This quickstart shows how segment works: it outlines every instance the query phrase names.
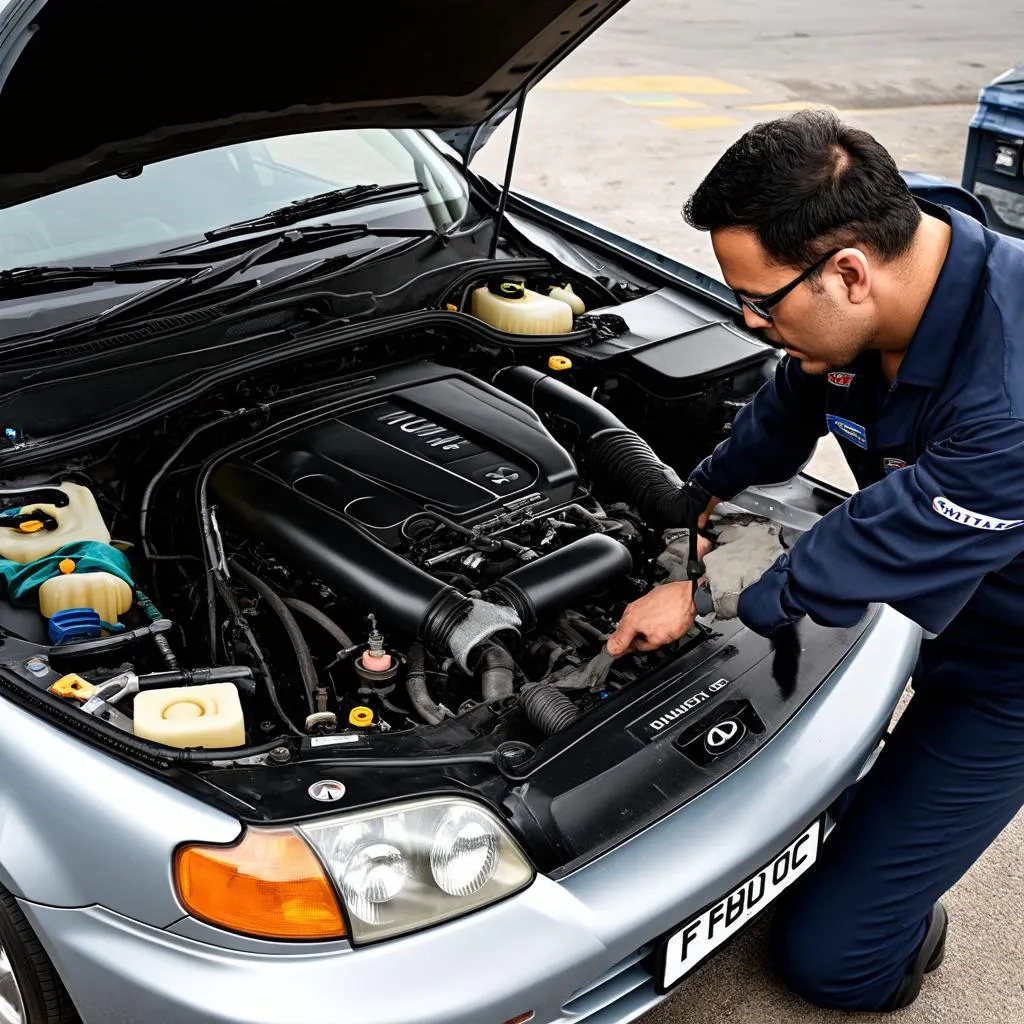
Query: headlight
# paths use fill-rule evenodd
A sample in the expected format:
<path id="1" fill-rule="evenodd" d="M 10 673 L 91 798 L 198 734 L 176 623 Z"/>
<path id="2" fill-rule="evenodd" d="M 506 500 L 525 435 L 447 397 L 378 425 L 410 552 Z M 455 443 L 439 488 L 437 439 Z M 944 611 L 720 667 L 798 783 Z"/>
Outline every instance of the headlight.
<path id="1" fill-rule="evenodd" d="M 485 808 L 469 800 L 439 797 L 407 802 L 299 826 L 335 880 L 349 914 L 353 943 L 367 943 L 413 931 L 468 913 L 520 890 L 532 882 L 533 869 L 500 821 Z"/>

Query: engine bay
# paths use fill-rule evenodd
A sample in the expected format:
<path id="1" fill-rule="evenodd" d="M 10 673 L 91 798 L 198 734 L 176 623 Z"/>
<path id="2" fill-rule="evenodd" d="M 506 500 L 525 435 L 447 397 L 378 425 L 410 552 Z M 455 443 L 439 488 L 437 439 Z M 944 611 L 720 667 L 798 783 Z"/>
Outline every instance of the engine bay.
<path id="1" fill-rule="evenodd" d="M 174 762 L 289 759 L 297 750 L 354 750 L 371 737 L 408 756 L 460 751 L 513 766 L 525 764 L 544 743 L 649 674 L 714 636 L 700 621 L 676 645 L 602 665 L 603 644 L 628 604 L 665 580 L 680 578 L 686 552 L 671 507 L 681 483 L 678 472 L 608 407 L 619 383 L 619 404 L 664 433 L 668 427 L 631 398 L 629 375 L 607 371 L 629 342 L 648 355 L 653 345 L 620 316 L 586 347 L 579 344 L 585 304 L 570 286 L 542 279 L 534 292 L 518 280 L 463 285 L 457 306 L 510 341 L 479 344 L 458 329 L 392 337 L 328 358 L 295 362 L 283 387 L 279 369 L 238 379 L 171 415 L 58 463 L 4 479 L 0 488 L 0 566 L 6 586 L 0 625 L 8 637 L 1 666 L 59 702 L 70 720 L 83 717 L 137 753 L 175 750 Z M 752 385 L 749 371 L 726 380 L 688 380 L 675 397 L 693 411 L 695 427 L 677 448 L 684 464 L 721 438 L 706 428 L 710 409 Z M 639 322 L 652 319 L 643 295 L 634 295 Z M 573 340 L 554 356 L 548 335 Z M 576 285 L 589 302 L 603 294 Z"/>

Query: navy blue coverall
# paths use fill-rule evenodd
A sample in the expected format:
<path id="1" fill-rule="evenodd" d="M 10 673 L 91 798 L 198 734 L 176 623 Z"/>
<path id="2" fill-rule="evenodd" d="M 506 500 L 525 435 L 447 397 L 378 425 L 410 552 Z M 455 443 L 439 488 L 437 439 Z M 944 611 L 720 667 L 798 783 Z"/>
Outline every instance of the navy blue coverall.
<path id="1" fill-rule="evenodd" d="M 837 438 L 861 489 L 809 531 L 740 597 L 739 616 L 746 625 L 765 636 L 805 615 L 823 626 L 852 626 L 873 602 L 886 602 L 922 626 L 926 636 L 914 677 L 914 696 L 873 769 L 854 793 L 816 867 L 779 907 L 773 944 L 779 968 L 792 988 L 812 1002 L 845 1010 L 882 1009 L 915 959 L 931 906 L 956 882 L 1024 804 L 1024 246 L 990 231 L 962 213 L 921 202 L 922 209 L 951 223 L 950 248 L 920 324 L 892 384 L 885 379 L 877 352 L 866 352 L 841 371 L 810 377 L 789 357 L 735 419 L 731 436 L 692 473 L 715 496 L 728 499 L 750 484 L 778 482 L 795 474 L 827 431 Z"/>

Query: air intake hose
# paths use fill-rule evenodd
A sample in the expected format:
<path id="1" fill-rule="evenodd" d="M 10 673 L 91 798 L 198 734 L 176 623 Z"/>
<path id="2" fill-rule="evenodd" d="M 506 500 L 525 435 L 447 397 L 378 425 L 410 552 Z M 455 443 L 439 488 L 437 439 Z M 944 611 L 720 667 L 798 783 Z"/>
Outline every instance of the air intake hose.
<path id="1" fill-rule="evenodd" d="M 551 736 L 564 729 L 580 718 L 582 713 L 567 696 L 548 683 L 534 683 L 523 688 L 520 697 L 523 708 L 530 722 L 547 736 Z"/>
<path id="2" fill-rule="evenodd" d="M 679 483 L 647 443 L 606 408 L 567 385 L 530 367 L 514 366 L 499 371 L 492 383 L 532 407 L 558 436 L 574 447 L 590 478 L 601 491 L 633 505 L 647 521 L 660 528 L 685 527 L 690 528 L 690 557 L 687 573 L 695 583 L 703 575 L 704 567 L 697 558 L 697 520 L 710 503 L 711 495 L 694 481 Z"/>
<path id="3" fill-rule="evenodd" d="M 212 487 L 231 511 L 249 529 L 277 549 L 288 553 L 338 590 L 368 609 L 378 609 L 391 623 L 427 644 L 450 650 L 457 630 L 475 611 L 474 601 L 454 588 L 444 584 L 370 538 L 345 519 L 304 500 L 272 476 L 242 462 L 224 464 L 213 474 Z M 490 616 L 473 630 L 479 641 L 504 628 L 515 630 L 518 625 L 513 615 Z M 457 657 L 466 652 L 451 650 Z"/>
<path id="4" fill-rule="evenodd" d="M 620 579 L 633 569 L 632 555 L 623 544 L 604 534 L 592 534 L 517 568 L 489 587 L 482 595 L 485 599 L 502 603 L 512 607 L 526 628 L 532 628 L 539 619 L 552 612 L 561 612 L 582 596 L 596 591 Z"/>

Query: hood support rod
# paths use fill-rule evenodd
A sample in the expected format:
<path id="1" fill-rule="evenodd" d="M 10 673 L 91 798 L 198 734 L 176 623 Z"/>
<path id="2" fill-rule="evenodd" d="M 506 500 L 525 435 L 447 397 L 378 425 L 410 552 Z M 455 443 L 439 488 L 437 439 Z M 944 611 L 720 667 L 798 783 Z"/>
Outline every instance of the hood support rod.
<path id="1" fill-rule="evenodd" d="M 505 178 L 496 208 L 494 230 L 490 246 L 489 256 L 490 260 L 495 260 L 501 225 L 510 188 L 527 90 L 523 88 L 516 103 L 514 120 L 508 154 Z"/>

